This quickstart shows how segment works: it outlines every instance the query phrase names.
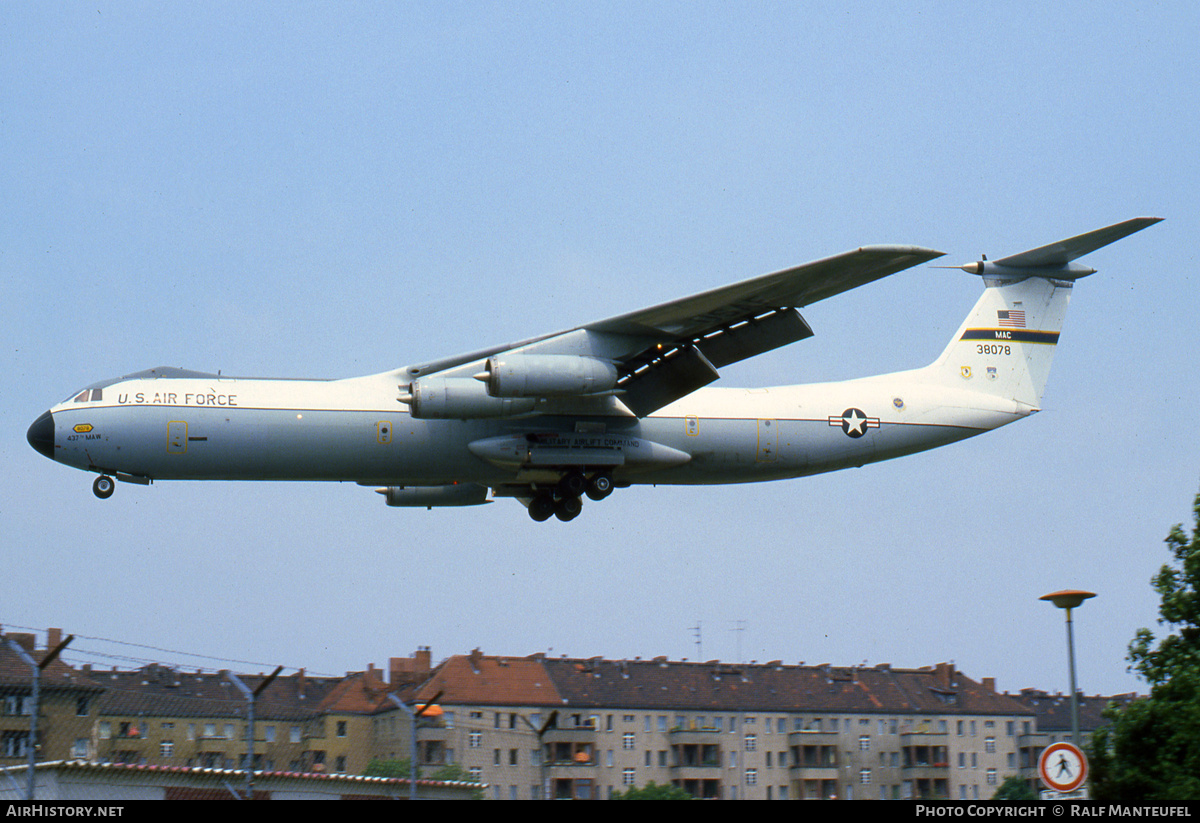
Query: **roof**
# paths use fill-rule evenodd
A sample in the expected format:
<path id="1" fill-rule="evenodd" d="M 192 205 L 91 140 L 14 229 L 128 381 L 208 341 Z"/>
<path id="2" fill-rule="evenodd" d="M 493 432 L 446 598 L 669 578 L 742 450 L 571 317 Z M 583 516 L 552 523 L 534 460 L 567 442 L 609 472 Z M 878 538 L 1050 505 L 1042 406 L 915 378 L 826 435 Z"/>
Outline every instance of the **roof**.
<path id="1" fill-rule="evenodd" d="M 665 658 L 624 660 L 529 657 L 519 658 L 485 656 L 477 651 L 469 655 L 452 657 L 439 666 L 418 692 L 418 700 L 429 700 L 440 690 L 442 704 L 518 705 L 596 709 L 617 707 L 644 710 L 830 712 L 913 714 L 986 714 L 1033 715 L 1033 709 L 962 674 L 949 663 L 918 669 L 897 669 L 886 665 L 855 667 L 785 665 L 777 661 L 764 664 L 670 661 Z"/>
<path id="2" fill-rule="evenodd" d="M 1014 699 L 1028 707 L 1036 714 L 1038 730 L 1043 732 L 1068 731 L 1071 727 L 1070 696 L 1059 693 L 1051 694 L 1041 690 L 1027 688 L 1021 690 L 1020 695 L 1013 695 Z M 1112 722 L 1103 716 L 1104 710 L 1114 704 L 1124 706 L 1139 698 L 1135 692 L 1110 696 L 1094 695 L 1090 696 L 1079 693 L 1078 698 L 1079 726 L 1081 731 L 1092 731 Z"/>
<path id="3" fill-rule="evenodd" d="M 238 781 L 245 779 L 246 770 L 171 766 L 151 766 L 128 764 L 100 763 L 83 760 L 60 760 L 35 763 L 35 770 L 133 776 L 150 775 L 178 775 L 220 778 L 227 784 L 240 788 Z M 285 779 L 309 782 L 387 785 L 409 787 L 410 781 L 406 778 L 283 771 L 254 771 L 254 781 L 260 786 L 273 779 Z M 417 786 L 434 787 L 457 787 L 471 789 L 483 789 L 487 784 L 469 781 L 417 779 Z M 0 773 L 19 777 L 27 772 L 27 765 L 0 768 Z"/>
<path id="4" fill-rule="evenodd" d="M 460 655 L 449 658 L 437 667 L 430 678 L 417 690 L 416 701 L 429 701 L 439 692 L 443 692 L 440 702 L 449 704 L 468 703 L 475 704 L 553 706 L 561 705 L 563 700 L 539 658 L 519 658 L 484 656 L 476 650 L 469 655 Z"/>
<path id="5" fill-rule="evenodd" d="M 246 699 L 224 672 L 210 673 L 186 672 L 157 664 L 151 664 L 133 671 L 94 672 L 94 679 L 106 690 L 100 702 L 101 715 L 231 718 L 245 716 Z M 301 720 L 311 717 L 320 710 L 322 702 L 343 682 L 343 678 L 320 678 L 308 676 L 302 670 L 292 675 L 277 677 L 255 701 L 255 715 L 258 720 Z M 263 680 L 266 675 L 238 675 L 245 685 L 253 691 Z"/>
<path id="6" fill-rule="evenodd" d="M 49 650 L 35 648 L 35 638 L 34 634 L 9 633 L 0 637 L 0 690 L 30 690 L 32 673 L 29 666 L 4 640 L 16 641 L 37 664 L 42 662 Z M 39 688 L 45 690 L 65 689 L 99 691 L 104 688 L 85 672 L 78 671 L 63 662 L 61 658 L 57 658 L 41 671 Z"/>

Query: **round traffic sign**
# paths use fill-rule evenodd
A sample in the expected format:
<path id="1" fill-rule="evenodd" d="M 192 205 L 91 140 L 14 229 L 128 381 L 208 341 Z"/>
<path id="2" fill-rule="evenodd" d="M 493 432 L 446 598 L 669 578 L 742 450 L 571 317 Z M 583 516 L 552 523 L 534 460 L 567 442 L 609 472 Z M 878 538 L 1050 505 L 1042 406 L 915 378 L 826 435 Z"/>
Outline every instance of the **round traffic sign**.
<path id="1" fill-rule="evenodd" d="M 1039 758 L 1038 767 L 1040 778 L 1045 785 L 1052 790 L 1065 793 L 1075 791 L 1086 779 L 1088 768 L 1086 757 L 1080 748 L 1069 742 L 1056 742 L 1044 749 Z"/>

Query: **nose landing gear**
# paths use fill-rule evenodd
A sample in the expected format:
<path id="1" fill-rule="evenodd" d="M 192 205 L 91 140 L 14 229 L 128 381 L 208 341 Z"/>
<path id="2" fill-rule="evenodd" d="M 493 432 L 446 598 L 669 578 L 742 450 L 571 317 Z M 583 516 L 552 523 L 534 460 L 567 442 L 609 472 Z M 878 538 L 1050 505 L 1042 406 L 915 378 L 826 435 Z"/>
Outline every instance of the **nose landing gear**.
<path id="1" fill-rule="evenodd" d="M 115 489 L 115 482 L 112 478 L 105 475 L 98 476 L 93 484 L 93 492 L 97 498 L 104 499 L 110 498 Z"/>

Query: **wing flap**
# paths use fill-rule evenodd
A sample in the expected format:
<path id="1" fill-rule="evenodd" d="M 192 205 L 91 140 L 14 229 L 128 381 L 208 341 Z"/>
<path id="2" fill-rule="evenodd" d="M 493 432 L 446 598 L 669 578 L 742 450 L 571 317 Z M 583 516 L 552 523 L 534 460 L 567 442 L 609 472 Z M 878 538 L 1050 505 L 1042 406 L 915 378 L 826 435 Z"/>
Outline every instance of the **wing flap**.
<path id="1" fill-rule="evenodd" d="M 662 357 L 657 358 L 618 384 L 621 391 L 620 399 L 638 418 L 643 417 L 679 399 L 716 380 L 719 376 L 718 371 L 695 345 L 673 350 Z"/>
<path id="2" fill-rule="evenodd" d="M 713 366 L 719 368 L 813 336 L 813 330 L 795 308 L 787 308 L 707 334 L 697 342 L 698 347 Z"/>

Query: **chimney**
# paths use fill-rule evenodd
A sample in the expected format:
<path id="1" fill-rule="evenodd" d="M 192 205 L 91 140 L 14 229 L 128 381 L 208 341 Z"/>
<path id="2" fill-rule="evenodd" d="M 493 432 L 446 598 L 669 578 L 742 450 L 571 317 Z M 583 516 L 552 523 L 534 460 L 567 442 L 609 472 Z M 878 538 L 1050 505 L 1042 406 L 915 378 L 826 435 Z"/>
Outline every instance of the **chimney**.
<path id="1" fill-rule="evenodd" d="M 429 647 L 419 647 L 410 658 L 389 658 L 389 683 L 394 686 L 417 683 L 423 681 L 429 676 L 431 669 L 431 652 Z"/>
<path id="2" fill-rule="evenodd" d="M 948 689 L 953 687 L 953 678 L 954 668 L 952 663 L 940 663 L 936 665 L 935 674 L 936 679 L 939 685 Z"/>
<path id="3" fill-rule="evenodd" d="M 479 668 L 479 663 L 481 662 L 483 655 L 480 649 L 478 648 L 473 649 L 468 658 L 473 671 L 478 672 Z"/>
<path id="4" fill-rule="evenodd" d="M 57 646 L 62 640 L 62 632 L 60 628 L 49 628 L 46 647 L 47 650 L 51 650 Z"/>
<path id="5" fill-rule="evenodd" d="M 996 691 L 995 684 L 995 677 L 984 677 L 982 680 L 982 686 L 987 690 L 994 693 Z"/>

